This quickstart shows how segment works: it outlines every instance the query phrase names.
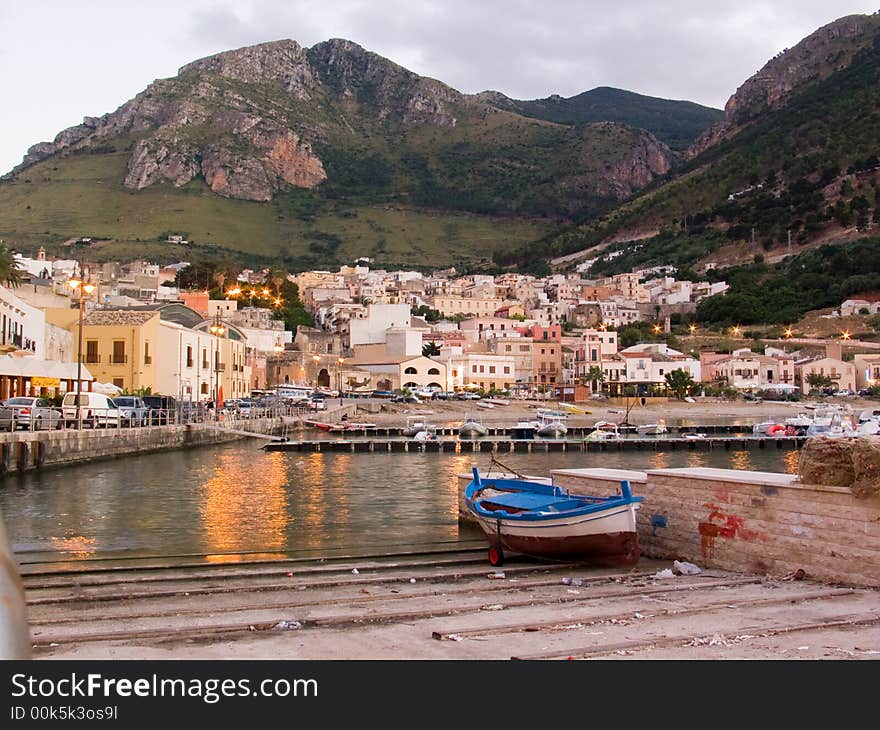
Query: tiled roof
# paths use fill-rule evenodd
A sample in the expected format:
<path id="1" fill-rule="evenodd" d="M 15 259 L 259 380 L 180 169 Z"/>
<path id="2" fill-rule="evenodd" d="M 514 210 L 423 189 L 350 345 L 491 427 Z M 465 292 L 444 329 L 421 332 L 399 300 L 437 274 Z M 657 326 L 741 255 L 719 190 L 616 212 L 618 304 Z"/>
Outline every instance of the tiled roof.
<path id="1" fill-rule="evenodd" d="M 153 318 L 158 316 L 158 311 L 106 310 L 95 310 L 83 316 L 83 325 L 100 326 L 111 326 L 115 325 L 132 326 L 138 326 L 143 324 Z"/>

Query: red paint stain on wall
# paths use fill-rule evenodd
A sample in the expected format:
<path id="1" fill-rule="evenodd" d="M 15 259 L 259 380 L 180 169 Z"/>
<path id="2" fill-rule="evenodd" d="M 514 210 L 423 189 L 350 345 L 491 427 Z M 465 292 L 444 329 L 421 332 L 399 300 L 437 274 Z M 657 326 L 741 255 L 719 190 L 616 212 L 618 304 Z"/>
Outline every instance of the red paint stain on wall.
<path id="1" fill-rule="evenodd" d="M 706 521 L 698 523 L 698 530 L 701 537 L 701 552 L 704 560 L 711 558 L 715 547 L 716 538 L 739 539 L 751 542 L 759 540 L 764 541 L 769 541 L 769 536 L 765 533 L 747 528 L 744 518 L 734 515 L 730 515 L 722 511 L 720 507 L 712 503 L 703 504 L 709 511 Z"/>

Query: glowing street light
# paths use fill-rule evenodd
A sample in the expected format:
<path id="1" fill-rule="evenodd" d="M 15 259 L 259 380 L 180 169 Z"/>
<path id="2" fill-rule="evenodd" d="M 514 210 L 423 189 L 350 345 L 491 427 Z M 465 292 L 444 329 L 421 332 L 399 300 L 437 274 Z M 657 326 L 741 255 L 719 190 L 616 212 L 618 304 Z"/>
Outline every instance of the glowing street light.
<path id="1" fill-rule="evenodd" d="M 75 290 L 79 295 L 78 310 L 78 335 L 77 368 L 76 403 L 76 418 L 78 427 L 81 427 L 80 416 L 80 403 L 81 383 L 83 328 L 83 322 L 85 297 L 89 296 L 95 291 L 96 286 L 78 279 L 72 278 L 67 282 L 73 293 Z"/>
<path id="2" fill-rule="evenodd" d="M 693 323 L 689 325 L 689 330 L 691 334 L 694 334 L 696 332 L 697 326 Z"/>
<path id="3" fill-rule="evenodd" d="M 661 326 L 658 324 L 654 324 L 653 329 L 654 333 L 660 333 L 661 331 Z"/>
<path id="4" fill-rule="evenodd" d="M 784 336 L 787 338 L 791 338 L 793 335 L 793 330 L 789 327 L 784 330 Z"/>
<path id="5" fill-rule="evenodd" d="M 737 337 L 740 335 L 741 329 L 739 326 L 733 326 L 732 331 L 733 335 Z"/>
<path id="6" fill-rule="evenodd" d="M 841 339 L 846 340 L 847 340 L 851 339 L 851 335 L 848 330 L 844 330 L 841 334 Z"/>

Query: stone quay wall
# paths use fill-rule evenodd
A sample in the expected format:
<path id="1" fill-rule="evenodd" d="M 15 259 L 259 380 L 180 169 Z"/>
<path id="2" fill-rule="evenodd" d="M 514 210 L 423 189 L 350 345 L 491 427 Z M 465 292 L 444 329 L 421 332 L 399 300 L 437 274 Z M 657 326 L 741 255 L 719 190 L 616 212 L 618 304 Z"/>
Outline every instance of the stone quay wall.
<path id="1" fill-rule="evenodd" d="M 244 431 L 267 435 L 277 433 L 283 426 L 280 418 L 263 418 L 224 422 L 215 428 L 208 424 L 165 425 L 130 428 L 119 428 L 0 433 L 0 474 L 20 472 L 135 454 L 219 444 L 248 437 Z"/>

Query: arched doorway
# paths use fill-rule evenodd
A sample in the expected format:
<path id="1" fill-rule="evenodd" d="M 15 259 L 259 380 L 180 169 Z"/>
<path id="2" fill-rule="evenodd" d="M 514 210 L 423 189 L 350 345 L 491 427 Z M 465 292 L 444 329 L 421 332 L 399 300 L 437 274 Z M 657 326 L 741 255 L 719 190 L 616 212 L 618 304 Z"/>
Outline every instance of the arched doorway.
<path id="1" fill-rule="evenodd" d="M 317 376 L 317 381 L 316 385 L 320 387 L 330 388 L 330 374 L 326 368 L 322 368 L 319 372 Z"/>

